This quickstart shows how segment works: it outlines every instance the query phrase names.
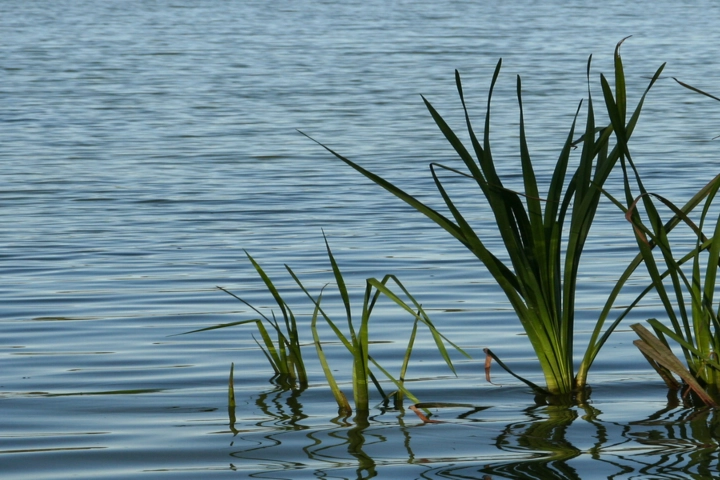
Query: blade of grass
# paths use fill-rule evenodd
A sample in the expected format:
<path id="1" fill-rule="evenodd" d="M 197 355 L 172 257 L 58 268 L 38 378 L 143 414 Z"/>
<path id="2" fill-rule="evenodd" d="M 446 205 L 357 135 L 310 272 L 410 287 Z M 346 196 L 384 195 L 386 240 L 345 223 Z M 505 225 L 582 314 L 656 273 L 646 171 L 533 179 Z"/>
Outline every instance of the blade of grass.
<path id="1" fill-rule="evenodd" d="M 405 351 L 399 377 L 399 383 L 404 386 L 405 379 L 417 332 L 418 324 L 417 317 L 413 324 L 413 328 L 408 341 L 408 345 Z M 403 392 L 399 389 L 395 394 L 395 405 L 397 409 L 401 405 L 403 397 Z M 418 311 L 418 317 L 420 314 Z"/>
<path id="2" fill-rule="evenodd" d="M 333 395 L 338 405 L 338 411 L 339 415 L 348 416 L 352 414 L 352 409 L 345 394 L 339 388 L 330 368 L 323 350 L 317 330 L 317 322 L 320 305 L 322 298 L 322 292 L 317 300 L 311 322 L 311 330 L 318 358 Z"/>
<path id="3" fill-rule="evenodd" d="M 719 101 L 720 101 L 720 98 L 719 98 L 704 91 L 700 89 L 687 84 L 680 81 L 676 78 L 672 77 L 677 83 L 686 88 L 696 92 L 713 99 Z"/>
<path id="4" fill-rule="evenodd" d="M 228 406 L 232 408 L 237 406 L 236 405 L 234 391 L 234 363 L 231 363 L 231 367 L 229 375 L 228 384 Z"/>
<path id="5" fill-rule="evenodd" d="M 528 380 L 516 374 L 503 362 L 488 348 L 484 348 L 483 350 L 488 357 L 493 359 L 496 363 L 508 373 L 515 378 L 519 380 L 527 385 L 535 392 L 541 394 L 547 395 L 550 393 L 548 391 Z M 489 366 L 486 360 L 486 373 L 489 369 Z"/>

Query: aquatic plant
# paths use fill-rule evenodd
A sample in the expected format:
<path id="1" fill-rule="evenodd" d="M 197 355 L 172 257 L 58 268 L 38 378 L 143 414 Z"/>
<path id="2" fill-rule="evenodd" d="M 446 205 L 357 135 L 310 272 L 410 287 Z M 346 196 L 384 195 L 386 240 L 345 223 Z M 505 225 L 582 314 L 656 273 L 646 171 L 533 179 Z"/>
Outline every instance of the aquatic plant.
<path id="1" fill-rule="evenodd" d="M 680 208 L 663 196 L 648 192 L 644 186 L 619 125 L 616 131 L 623 152 L 621 161 L 623 168 L 625 193 L 628 209 L 615 200 L 613 201 L 626 212 L 626 218 L 632 223 L 636 240 L 654 288 L 661 301 L 670 324 L 666 325 L 655 318 L 648 320 L 656 335 L 639 324 L 631 325 L 639 337 L 634 343 L 671 389 L 681 387 L 672 374 L 676 374 L 704 403 L 716 407 L 720 401 L 720 321 L 718 314 L 720 303 L 714 304 L 714 297 L 720 262 L 720 215 L 716 219 L 710 237 L 704 233 L 704 227 L 710 222 L 711 206 L 720 186 L 719 174 Z M 687 226 L 696 242 L 689 252 L 677 255 L 669 234 L 678 224 Z M 670 221 L 664 223 L 654 201 L 659 201 L 674 214 Z M 687 367 L 672 353 L 667 338 L 674 341 L 682 351 Z M 704 203 L 697 226 L 688 215 L 704 199 Z M 630 184 L 631 171 L 640 194 L 634 198 Z M 719 99 L 686 84 L 679 82 L 686 87 L 715 99 Z M 647 224 L 642 219 L 639 206 L 642 205 Z M 691 261 L 691 267 L 683 269 Z"/>
<path id="2" fill-rule="evenodd" d="M 271 311 L 271 319 L 247 301 L 219 285 L 217 288 L 243 303 L 257 313 L 261 317 L 251 319 L 231 322 L 198 329 L 183 333 L 182 335 L 232 327 L 242 325 L 255 324 L 262 340 L 262 344 L 253 336 L 256 343 L 267 359 L 274 373 L 274 380 L 278 385 L 292 388 L 297 387 L 306 388 L 308 383 L 306 368 L 301 349 L 300 338 L 296 317 L 270 278 L 250 254 L 246 251 L 246 255 L 259 275 L 278 306 L 283 316 L 285 328 L 277 321 L 274 311 Z M 269 324 L 276 336 L 276 342 L 272 339 L 263 323 Z M 230 391 L 233 391 L 233 367 L 231 367 L 230 380 Z"/>
<path id="3" fill-rule="evenodd" d="M 453 373 L 455 369 L 449 356 L 445 342 L 470 359 L 468 354 L 438 331 L 424 309 L 394 275 L 386 275 L 380 280 L 373 278 L 366 279 L 359 328 L 354 325 L 349 291 L 340 269 L 325 237 L 325 243 L 335 282 L 342 300 L 349 334 L 345 335 L 322 306 L 324 286 L 317 298 L 312 296 L 291 268 L 285 264 L 286 269 L 302 291 L 310 300 L 314 307 L 311 319 L 310 329 L 318 358 L 341 415 L 350 415 L 353 410 L 347 398 L 338 385 L 323 349 L 316 322 L 322 317 L 352 357 L 352 384 L 355 409 L 358 414 L 366 414 L 369 410 L 369 383 L 373 383 L 385 402 L 394 397 L 396 404 L 405 395 L 416 403 L 418 399 L 405 387 L 404 382 L 419 324 L 425 325 L 431 334 L 440 354 Z M 275 383 L 289 387 L 307 388 L 307 373 L 301 350 L 298 322 L 290 307 L 261 266 L 246 252 L 249 259 L 282 312 L 285 328 L 281 327 L 273 312 L 271 319 L 245 300 L 223 288 L 217 287 L 242 302 L 261 316 L 257 318 L 227 323 L 186 332 L 193 333 L 255 323 L 263 342 L 256 341 L 276 374 Z M 381 294 L 409 313 L 414 323 L 403 358 L 399 377 L 395 378 L 369 354 L 369 326 L 372 313 Z M 398 388 L 394 393 L 386 394 L 371 369 L 370 363 Z M 394 293 L 387 285 L 391 282 L 403 292 L 407 302 Z M 233 368 L 231 367 L 229 390 L 229 403 L 233 404 Z M 269 324 L 278 338 L 274 343 L 263 323 Z"/>
<path id="4" fill-rule="evenodd" d="M 245 252 L 248 258 L 274 299 L 282 314 L 284 323 L 284 329 L 279 322 L 272 311 L 272 318 L 268 317 L 250 303 L 222 287 L 217 288 L 240 301 L 257 313 L 260 318 L 232 322 L 185 332 L 187 334 L 219 329 L 248 324 L 255 324 L 262 340 L 262 344 L 253 337 L 255 341 L 265 355 L 275 374 L 275 380 L 281 385 L 306 387 L 308 382 L 306 369 L 302 355 L 297 320 L 289 305 L 285 301 L 269 277 L 262 268 L 249 253 Z M 276 342 L 272 339 L 263 323 L 269 324 L 276 336 Z"/>
<path id="5" fill-rule="evenodd" d="M 493 91 L 500 72 L 502 60 L 497 63 L 490 85 L 482 144 L 474 132 L 464 97 L 459 72 L 455 72 L 456 84 L 475 158 L 428 100 L 423 100 L 437 126 L 459 156 L 468 171 L 436 163 L 430 163 L 430 173 L 451 217 L 434 209 L 395 185 L 320 143 L 330 153 L 429 218 L 459 241 L 480 260 L 503 290 L 528 336 L 544 375 L 546 387 L 541 387 L 515 374 L 488 348 L 485 352 L 509 372 L 540 393 L 567 394 L 585 388 L 588 371 L 603 344 L 627 311 L 623 312 L 608 328 L 603 329 L 613 303 L 623 285 L 641 261 L 638 256 L 619 278 L 599 317 L 576 373 L 573 357 L 576 282 L 582 252 L 600 200 L 602 187 L 621 155 L 619 145 L 609 145 L 615 122 L 597 127 L 590 89 L 591 56 L 587 63 L 588 95 L 585 129 L 578 141 L 574 141 L 577 118 L 583 102 L 578 107 L 571 127 L 560 153 L 546 192 L 542 196 L 526 140 L 520 77 L 517 78 L 517 96 L 520 112 L 520 141 L 519 150 L 524 192 L 520 193 L 505 186 L 497 172 L 490 145 L 490 109 Z M 474 180 L 489 206 L 509 260 L 509 265 L 492 252 L 462 213 L 444 186 L 443 174 Z M 621 41 L 614 53 L 615 92 L 612 103 L 606 102 L 610 115 L 622 119 L 623 135 L 629 138 L 638 120 L 645 97 L 663 70 L 664 64 L 656 71 L 629 120 L 625 123 L 627 104 L 624 70 L 619 52 Z M 579 148 L 579 159 L 576 169 L 570 167 L 575 148 Z M 606 78 L 601 75 L 602 89 L 609 88 Z"/>
<path id="6" fill-rule="evenodd" d="M 341 413 L 349 414 L 352 410 L 346 396 L 339 388 L 323 351 L 317 328 L 317 320 L 321 316 L 353 358 L 352 379 L 353 397 L 357 414 L 369 412 L 369 383 L 372 382 L 384 400 L 389 400 L 390 396 L 385 393 L 370 368 L 370 363 L 383 373 L 398 389 L 394 396 L 397 402 L 404 394 L 417 403 L 417 398 L 405 388 L 404 381 L 419 323 L 426 326 L 434 339 L 436 347 L 450 369 L 456 373 L 445 346 L 445 342 L 467 357 L 470 358 L 463 350 L 438 332 L 425 310 L 394 275 L 386 275 L 380 280 L 373 278 L 366 279 L 359 328 L 354 326 L 350 295 L 344 278 L 325 238 L 327 254 L 333 271 L 335 282 L 343 304 L 348 333 L 344 334 L 337 324 L 321 306 L 323 292 L 314 298 L 291 269 L 287 268 L 293 278 L 302 290 L 315 305 L 311 323 L 311 330 L 318 357 Z M 394 377 L 369 354 L 369 324 L 375 305 L 382 294 L 408 313 L 414 321 L 398 379 Z M 413 307 L 396 295 L 387 285 L 391 281 L 401 290 Z"/>

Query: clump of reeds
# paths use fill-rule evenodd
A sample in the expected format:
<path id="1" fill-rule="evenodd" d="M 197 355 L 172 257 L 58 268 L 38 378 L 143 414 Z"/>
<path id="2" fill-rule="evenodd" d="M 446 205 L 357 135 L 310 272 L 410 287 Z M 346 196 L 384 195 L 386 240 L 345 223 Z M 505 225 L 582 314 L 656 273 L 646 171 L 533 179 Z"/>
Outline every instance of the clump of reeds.
<path id="1" fill-rule="evenodd" d="M 711 206 L 720 186 L 719 174 L 680 208 L 662 195 L 646 191 L 626 143 L 621 134 L 618 139 L 623 151 L 622 158 L 627 208 L 615 201 L 626 213 L 626 217 L 633 225 L 638 246 L 652 282 L 651 287 L 657 292 L 668 318 L 669 326 L 655 318 L 647 320 L 655 334 L 639 324 L 631 325 L 640 338 L 634 342 L 669 387 L 677 390 L 682 387 L 673 374 L 706 405 L 717 407 L 720 402 L 720 304 L 715 299 L 715 291 L 720 265 L 720 215 L 713 221 L 711 215 Z M 671 239 L 671 232 L 678 224 L 688 227 L 695 239 L 694 248 L 677 253 L 677 243 Z M 674 213 L 669 221 L 663 222 L 656 201 Z M 668 339 L 672 341 L 681 349 L 686 365 L 672 353 Z M 698 225 L 690 218 L 690 214 L 704 200 Z M 681 85 L 716 100 L 720 99 L 694 87 L 678 81 Z M 634 198 L 630 184 L 632 176 L 640 194 Z M 709 223 L 712 233 L 706 235 L 705 228 Z M 642 220 L 640 206 L 646 220 Z"/>
<path id="2" fill-rule="evenodd" d="M 520 77 L 517 78 L 517 95 L 520 112 L 520 135 L 519 154 L 524 192 L 507 188 L 497 172 L 490 141 L 490 118 L 492 94 L 501 69 L 501 60 L 496 66 L 490 87 L 482 140 L 475 134 L 465 102 L 459 72 L 454 75 L 472 148 L 466 148 L 438 111 L 423 97 L 424 102 L 437 126 L 459 156 L 466 171 L 436 163 L 430 163 L 430 172 L 448 213 L 441 213 L 395 185 L 321 144 L 336 157 L 431 219 L 473 253 L 490 272 L 507 297 L 528 336 L 545 378 L 545 388 L 513 374 L 539 392 L 554 394 L 567 394 L 585 388 L 588 371 L 599 351 L 624 314 L 604 329 L 605 323 L 614 301 L 623 285 L 640 262 L 637 258 L 619 278 L 598 319 L 579 366 L 574 365 L 574 331 L 576 286 L 581 256 L 602 195 L 602 187 L 622 154 L 619 145 L 610 143 L 614 129 L 621 124 L 623 140 L 628 140 L 638 120 L 646 95 L 661 73 L 664 65 L 657 70 L 629 119 L 626 119 L 627 102 L 624 71 L 619 51 L 621 41 L 615 51 L 615 90 L 614 95 L 605 76 L 600 76 L 609 117 L 621 120 L 597 125 L 590 89 L 590 59 L 587 64 L 588 90 L 585 128 L 576 141 L 576 122 L 582 103 L 577 110 L 548 185 L 539 186 L 526 139 Z M 485 236 L 473 228 L 444 186 L 445 176 L 458 176 L 475 183 L 493 215 L 496 228 L 509 257 L 509 263 L 504 262 L 486 247 Z M 500 361 L 492 351 L 485 350 L 490 357 Z"/>
<path id="3" fill-rule="evenodd" d="M 369 411 L 369 383 L 372 381 L 384 401 L 391 398 L 385 393 L 370 367 L 370 363 L 393 383 L 397 389 L 393 397 L 398 401 L 404 394 L 417 403 L 417 398 L 405 388 L 404 381 L 412 351 L 419 323 L 427 327 L 433 338 L 439 352 L 451 371 L 455 371 L 445 346 L 445 342 L 467 356 L 463 350 L 439 333 L 423 308 L 394 275 L 386 275 L 380 280 L 373 278 L 367 278 L 359 318 L 359 326 L 355 326 L 350 294 L 343 276 L 326 239 L 326 248 L 334 276 L 335 283 L 343 303 L 347 335 L 321 306 L 322 292 L 315 298 L 311 295 L 291 269 L 288 270 L 298 285 L 314 304 L 315 308 L 312 316 L 311 329 L 318 357 L 341 412 L 349 413 L 351 408 L 346 396 L 339 388 L 323 351 L 317 328 L 317 321 L 321 316 L 352 357 L 352 385 L 355 408 L 358 413 Z M 369 333 L 371 316 L 381 294 L 388 298 L 408 314 L 413 322 L 413 326 L 407 346 L 404 353 L 400 374 L 397 379 L 392 375 L 369 354 Z M 400 289 L 412 306 L 398 296 L 387 286 L 391 282 Z"/>
<path id="4" fill-rule="evenodd" d="M 405 378 L 419 325 L 424 325 L 432 336 L 439 352 L 451 371 L 455 371 L 446 347 L 446 343 L 469 358 L 465 352 L 439 332 L 423 308 L 394 275 L 386 275 L 380 280 L 369 278 L 365 280 L 365 289 L 359 317 L 359 325 L 356 325 L 351 302 L 351 296 L 345 280 L 325 238 L 326 249 L 333 273 L 333 279 L 341 298 L 348 333 L 343 332 L 338 322 L 332 319 L 323 306 L 323 289 L 315 298 L 291 268 L 285 264 L 286 269 L 313 306 L 309 328 L 317 356 L 329 386 L 337 403 L 340 415 L 349 416 L 353 410 L 345 394 L 338 385 L 323 349 L 317 326 L 318 319 L 322 318 L 347 350 L 352 358 L 351 380 L 355 412 L 366 415 L 370 408 L 370 382 L 375 386 L 384 402 L 394 398 L 398 402 L 405 395 L 417 404 L 418 400 L 405 386 Z M 190 333 L 212 330 L 247 324 L 255 324 L 263 342 L 256 342 L 267 358 L 276 376 L 276 383 L 290 387 L 306 387 L 308 379 L 301 348 L 299 327 L 297 318 L 272 281 L 257 262 L 247 253 L 250 261 L 274 299 L 283 316 L 284 326 L 277 321 L 274 313 L 269 317 L 245 300 L 223 288 L 219 288 L 250 307 L 260 318 L 238 321 L 195 330 Z M 369 351 L 370 341 L 370 321 L 377 302 L 382 295 L 406 312 L 413 324 L 408 344 L 404 351 L 399 377 L 395 377 L 373 358 Z M 387 395 L 372 369 L 371 365 L 393 384 L 397 389 Z M 272 339 L 264 325 L 269 325 L 276 335 L 276 342 Z M 399 289 L 407 300 L 404 300 L 390 288 L 390 284 Z"/>
<path id="5" fill-rule="evenodd" d="M 263 343 L 252 337 L 265 355 L 275 374 L 275 381 L 281 385 L 306 387 L 308 382 L 306 369 L 302 354 L 297 320 L 292 310 L 282 297 L 270 278 L 250 254 L 246 252 L 247 257 L 271 294 L 281 312 L 283 319 L 283 323 L 279 323 L 273 311 L 271 319 L 248 302 L 231 292 L 221 287 L 216 287 L 245 304 L 261 317 L 251 319 L 227 323 L 195 330 L 185 333 L 193 333 L 219 329 L 248 324 L 255 324 Z M 269 325 L 275 337 L 275 341 L 269 334 L 264 324 Z"/>

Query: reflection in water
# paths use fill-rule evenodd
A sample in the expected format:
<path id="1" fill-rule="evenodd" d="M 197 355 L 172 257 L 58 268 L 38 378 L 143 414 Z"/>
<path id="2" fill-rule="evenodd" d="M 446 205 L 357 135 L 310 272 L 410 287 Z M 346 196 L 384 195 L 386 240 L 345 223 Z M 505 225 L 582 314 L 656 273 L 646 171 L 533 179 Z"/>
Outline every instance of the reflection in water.
<path id="1" fill-rule="evenodd" d="M 343 456 L 335 457 L 335 451 L 347 446 L 347 452 L 357 461 L 356 478 L 360 479 L 371 478 L 377 476 L 375 460 L 362 449 L 366 443 L 366 437 L 363 433 L 371 426 L 367 414 L 357 414 L 354 425 L 338 418 L 332 421 L 340 428 L 327 433 L 332 438 L 338 441 L 334 444 L 323 445 L 317 437 L 313 448 L 304 449 L 310 459 L 319 460 L 333 464 L 338 462 Z M 371 435 L 372 442 L 384 442 L 382 436 Z M 324 472 L 326 468 L 319 468 L 317 472 Z M 339 466 L 346 462 L 340 462 Z"/>
<path id="2" fill-rule="evenodd" d="M 395 476 L 418 478 L 495 479 L 551 479 L 576 480 L 593 477 L 612 478 L 714 478 L 718 476 L 718 440 L 720 436 L 720 418 L 714 410 L 685 408 L 675 397 L 669 397 L 667 406 L 643 420 L 625 424 L 602 421 L 602 411 L 586 403 L 574 405 L 534 405 L 512 415 L 513 421 L 493 419 L 493 408 L 464 405 L 446 405 L 443 414 L 450 412 L 451 419 L 428 424 L 412 414 L 406 417 L 403 410 L 382 412 L 377 417 L 357 416 L 353 418 L 312 419 L 304 413 L 300 399 L 303 389 L 276 388 L 258 396 L 255 404 L 263 414 L 262 419 L 243 419 L 240 426 L 235 417 L 235 408 L 229 408 L 230 429 L 233 435 L 233 457 L 258 469 L 249 476 L 280 478 L 297 478 L 297 470 L 311 470 L 314 477 L 366 479 L 392 468 Z M 312 420 L 325 422 L 319 426 Z"/>
<path id="3" fill-rule="evenodd" d="M 363 451 L 366 445 L 384 444 L 388 439 L 377 431 L 377 422 L 372 421 L 366 414 L 358 414 L 351 421 L 345 417 L 337 417 L 330 420 L 328 427 L 322 428 L 311 427 L 301 423 L 309 417 L 303 413 L 299 399 L 304 389 L 291 389 L 280 387 L 260 394 L 255 403 L 266 418 L 255 423 L 253 428 L 238 428 L 235 407 L 228 407 L 230 429 L 233 434 L 233 445 L 239 444 L 241 440 L 249 446 L 230 454 L 234 457 L 245 460 L 251 459 L 266 467 L 270 465 L 277 470 L 294 470 L 311 467 L 315 469 L 316 475 L 323 476 L 326 471 L 333 471 L 332 478 L 337 478 L 337 470 L 349 470 L 353 472 L 348 478 L 362 479 L 375 477 L 377 473 L 374 458 Z M 308 461 L 287 460 L 288 450 L 304 452 Z"/>
<path id="4" fill-rule="evenodd" d="M 532 452 L 537 458 L 525 458 L 519 462 L 492 464 L 485 467 L 480 471 L 505 478 L 558 479 L 578 479 L 583 478 L 568 461 L 583 455 L 589 455 L 595 460 L 600 460 L 599 455 L 603 447 L 609 444 L 607 428 L 596 420 L 601 411 L 583 403 L 575 408 L 555 405 L 530 407 L 524 411 L 526 418 L 522 421 L 509 424 L 497 438 L 495 444 L 499 450 L 514 452 L 519 454 Z M 583 448 L 576 447 L 569 439 L 569 429 L 580 415 L 580 411 L 585 414 L 580 418 L 593 427 L 591 446 Z"/>
<path id="5" fill-rule="evenodd" d="M 553 477 L 572 479 L 579 478 L 573 468 L 568 466 L 566 461 L 579 455 L 583 452 L 566 439 L 567 428 L 578 418 L 578 412 L 574 409 L 564 407 L 550 406 L 544 408 L 547 418 L 535 412 L 537 407 L 528 408 L 525 412 L 527 418 L 531 420 L 529 424 L 527 420 L 507 425 L 503 431 L 496 439 L 496 446 L 501 450 L 517 452 L 535 452 L 546 454 L 541 460 L 506 464 L 495 467 L 490 466 L 483 470 L 490 473 L 514 474 L 512 476 L 531 478 L 547 478 L 550 470 L 554 473 Z"/>
<path id="6" fill-rule="evenodd" d="M 632 432 L 628 435 L 637 443 L 654 447 L 653 455 L 648 457 L 639 471 L 643 473 L 653 473 L 659 475 L 666 475 L 669 479 L 679 469 L 693 478 L 717 478 L 720 471 L 718 464 L 718 451 L 720 435 L 720 417 L 717 410 L 709 408 L 676 410 L 668 404 L 668 408 L 659 411 L 645 420 L 632 423 L 649 429 L 636 432 Z"/>
<path id="7" fill-rule="evenodd" d="M 242 450 L 237 456 L 246 459 L 254 459 L 273 464 L 283 470 L 292 470 L 304 467 L 303 463 L 283 459 L 284 455 L 279 455 L 267 457 L 257 456 L 261 453 L 273 453 L 272 447 L 282 447 L 284 443 L 280 437 L 287 432 L 309 429 L 298 422 L 308 417 L 303 414 L 299 398 L 304 388 L 291 389 L 278 386 L 270 391 L 261 393 L 256 400 L 255 404 L 267 418 L 255 424 L 259 429 L 237 429 L 236 406 L 228 406 L 230 427 L 234 438 L 231 447 L 235 442 L 235 437 L 244 440 L 251 446 Z M 264 432 L 260 439 L 256 438 L 258 430 Z M 233 452 L 232 456 L 236 456 Z"/>

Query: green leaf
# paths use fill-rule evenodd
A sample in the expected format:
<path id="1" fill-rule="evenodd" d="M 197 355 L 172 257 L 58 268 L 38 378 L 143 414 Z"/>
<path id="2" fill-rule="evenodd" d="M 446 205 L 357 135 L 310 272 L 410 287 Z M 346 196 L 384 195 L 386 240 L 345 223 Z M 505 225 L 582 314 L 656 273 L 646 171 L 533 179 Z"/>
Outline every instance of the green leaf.
<path id="1" fill-rule="evenodd" d="M 352 412 L 352 409 L 345 394 L 339 388 L 330 368 L 323 350 L 317 330 L 317 322 L 322 296 L 321 293 L 317 300 L 311 321 L 311 330 L 318 358 L 333 395 L 338 405 L 339 413 L 341 415 L 349 416 Z"/>

